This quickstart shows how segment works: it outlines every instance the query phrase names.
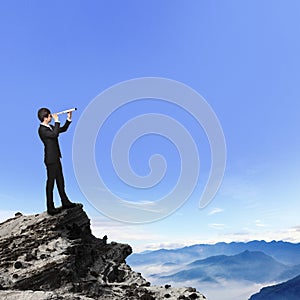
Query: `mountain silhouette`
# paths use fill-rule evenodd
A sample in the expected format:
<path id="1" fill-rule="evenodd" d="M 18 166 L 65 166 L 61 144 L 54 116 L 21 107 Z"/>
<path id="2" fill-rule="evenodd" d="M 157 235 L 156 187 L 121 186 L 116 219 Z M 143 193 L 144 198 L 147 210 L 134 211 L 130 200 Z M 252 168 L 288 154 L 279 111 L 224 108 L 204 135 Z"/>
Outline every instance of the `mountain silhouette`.
<path id="1" fill-rule="evenodd" d="M 145 253 L 135 253 L 129 256 L 127 260 L 132 266 L 155 264 L 155 265 L 167 263 L 185 264 L 198 259 L 204 259 L 211 256 L 224 255 L 235 255 L 247 250 L 250 251 L 261 251 L 277 260 L 279 262 L 289 265 L 295 265 L 300 264 L 300 243 L 292 243 L 281 241 L 273 241 L 269 242 L 261 241 L 251 241 L 246 243 L 238 242 L 224 243 L 224 242 L 213 244 L 198 244 L 176 249 L 161 249 L 153 251 L 148 251 Z"/>
<path id="2" fill-rule="evenodd" d="M 222 255 L 214 256 L 201 260 L 197 260 L 183 267 L 182 270 L 173 274 L 163 275 L 158 277 L 179 282 L 189 280 L 207 281 L 214 282 L 219 279 L 232 280 L 245 280 L 256 283 L 263 283 L 289 279 L 291 272 L 298 274 L 300 274 L 300 267 L 288 266 L 277 261 L 273 258 L 260 251 L 249 251 L 247 250 L 239 254 L 230 256 Z"/>
<path id="3" fill-rule="evenodd" d="M 264 300 L 268 299 L 275 300 L 299 300 L 300 298 L 300 276 L 298 276 L 294 278 L 283 283 L 267 287 L 262 288 L 259 293 L 252 295 L 249 300 Z"/>

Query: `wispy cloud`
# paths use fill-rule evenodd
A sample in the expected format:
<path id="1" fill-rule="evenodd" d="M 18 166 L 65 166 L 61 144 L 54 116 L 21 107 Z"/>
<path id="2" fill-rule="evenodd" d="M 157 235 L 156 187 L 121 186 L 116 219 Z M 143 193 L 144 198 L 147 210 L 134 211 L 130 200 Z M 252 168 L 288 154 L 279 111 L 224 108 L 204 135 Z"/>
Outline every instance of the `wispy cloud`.
<path id="1" fill-rule="evenodd" d="M 260 227 L 265 227 L 268 225 L 264 223 L 260 220 L 258 219 L 254 221 L 255 225 L 255 226 Z"/>
<path id="2" fill-rule="evenodd" d="M 105 235 L 107 235 L 109 241 L 114 241 L 122 243 L 129 243 L 134 249 L 134 251 L 141 251 L 146 250 L 145 244 L 149 244 L 155 242 L 156 240 L 159 244 L 167 238 L 161 234 L 157 234 L 148 230 L 147 231 L 147 226 L 140 226 L 132 225 L 115 221 L 109 219 L 101 218 L 91 218 L 91 225 L 92 233 L 97 237 L 101 238 Z"/>
<path id="3" fill-rule="evenodd" d="M 263 227 L 251 228 L 245 228 L 238 232 L 227 233 L 214 239 L 213 237 L 210 242 L 216 243 L 221 241 L 226 242 L 230 242 L 234 241 L 239 242 L 247 242 L 253 240 L 264 240 L 268 242 L 275 240 L 278 241 L 280 240 L 295 243 L 300 243 L 300 225 L 296 226 L 279 230 L 267 230 L 268 227 Z"/>
<path id="4" fill-rule="evenodd" d="M 300 225 L 296 226 L 293 226 L 292 229 L 296 232 L 300 232 Z"/>
<path id="5" fill-rule="evenodd" d="M 214 244 L 220 242 L 224 242 L 228 243 L 233 242 L 246 242 L 254 240 L 264 240 L 268 242 L 275 240 L 277 241 L 281 240 L 294 243 L 300 243 L 300 225 L 280 230 L 268 230 L 267 227 L 245 227 L 238 231 L 234 232 L 223 232 L 222 230 L 230 228 L 227 224 L 213 223 L 208 225 L 218 233 L 209 237 L 207 236 L 200 239 L 198 235 L 194 236 L 186 235 L 185 239 L 169 239 L 169 237 L 152 234 L 146 230 L 142 229 L 138 232 L 127 233 L 129 238 L 135 237 L 135 240 L 127 241 L 130 245 L 132 241 L 138 246 L 133 247 L 135 252 L 139 252 L 147 250 L 169 249 L 180 248 L 197 244 Z M 146 238 L 153 239 L 151 242 Z M 142 243 L 137 244 L 139 239 Z M 130 229 L 129 228 L 124 230 L 126 231 Z M 131 229 L 134 231 L 134 228 Z"/>
<path id="6" fill-rule="evenodd" d="M 208 225 L 210 226 L 209 227 L 214 229 L 221 230 L 225 229 L 226 228 L 226 224 L 216 223 L 212 223 Z"/>
<path id="7" fill-rule="evenodd" d="M 224 211 L 222 208 L 213 208 L 208 214 L 208 216 L 214 215 L 220 213 Z"/>
<path id="8" fill-rule="evenodd" d="M 148 251 L 149 250 L 166 249 L 172 249 L 181 248 L 186 246 L 190 244 L 181 243 L 177 242 L 161 242 L 159 243 L 150 243 L 146 245 L 145 245 Z"/>

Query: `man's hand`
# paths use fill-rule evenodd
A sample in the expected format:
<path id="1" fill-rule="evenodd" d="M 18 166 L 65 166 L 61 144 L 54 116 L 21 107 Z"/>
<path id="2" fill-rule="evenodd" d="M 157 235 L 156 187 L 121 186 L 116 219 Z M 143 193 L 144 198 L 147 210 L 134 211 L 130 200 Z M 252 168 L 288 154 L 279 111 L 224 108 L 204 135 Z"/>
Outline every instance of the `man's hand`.
<path id="1" fill-rule="evenodd" d="M 55 113 L 53 113 L 52 116 L 55 122 L 59 121 L 58 115 Z"/>
<path id="2" fill-rule="evenodd" d="M 67 113 L 67 117 L 70 121 L 72 118 L 72 111 L 71 111 Z"/>

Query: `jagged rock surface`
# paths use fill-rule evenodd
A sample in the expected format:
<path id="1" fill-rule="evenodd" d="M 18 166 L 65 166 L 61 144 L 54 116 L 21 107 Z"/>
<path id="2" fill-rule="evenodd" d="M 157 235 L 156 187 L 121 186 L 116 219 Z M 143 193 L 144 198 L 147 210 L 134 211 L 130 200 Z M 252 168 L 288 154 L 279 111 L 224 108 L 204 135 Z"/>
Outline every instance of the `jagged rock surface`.
<path id="1" fill-rule="evenodd" d="M 205 297 L 192 288 L 184 288 L 158 287 L 152 286 L 138 273 L 132 271 L 125 261 L 126 257 L 133 251 L 129 245 L 112 242 L 107 244 L 107 238 L 99 239 L 92 235 L 90 227 L 90 221 L 80 204 L 74 208 L 66 210 L 55 216 L 50 216 L 46 213 L 24 216 L 19 213 L 14 217 L 0 224 L 0 299 L 7 300 L 21 299 L 26 300 L 56 300 L 123 299 L 205 299 Z"/>

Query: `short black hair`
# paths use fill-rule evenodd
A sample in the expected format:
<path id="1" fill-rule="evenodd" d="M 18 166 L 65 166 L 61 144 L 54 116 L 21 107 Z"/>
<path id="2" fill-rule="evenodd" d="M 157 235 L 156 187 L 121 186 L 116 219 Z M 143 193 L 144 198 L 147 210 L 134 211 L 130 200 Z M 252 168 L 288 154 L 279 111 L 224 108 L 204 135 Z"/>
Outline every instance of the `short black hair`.
<path id="1" fill-rule="evenodd" d="M 50 114 L 51 114 L 50 110 L 47 108 L 40 108 L 38 111 L 38 119 L 42 122 L 43 122 L 45 117 L 46 119 L 49 115 Z"/>

